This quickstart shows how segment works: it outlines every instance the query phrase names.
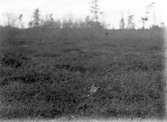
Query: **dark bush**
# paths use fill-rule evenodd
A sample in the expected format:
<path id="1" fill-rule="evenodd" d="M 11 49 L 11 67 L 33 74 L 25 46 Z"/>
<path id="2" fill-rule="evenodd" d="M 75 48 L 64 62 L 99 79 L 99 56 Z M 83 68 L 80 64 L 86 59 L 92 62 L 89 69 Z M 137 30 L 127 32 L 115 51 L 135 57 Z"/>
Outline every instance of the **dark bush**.
<path id="1" fill-rule="evenodd" d="M 7 54 L 4 54 L 1 60 L 1 64 L 6 66 L 10 66 L 15 68 L 19 68 L 20 67 L 26 63 L 28 59 L 26 56 L 19 54 L 18 55 L 13 53 L 14 54 L 9 53 L 5 53 Z"/>

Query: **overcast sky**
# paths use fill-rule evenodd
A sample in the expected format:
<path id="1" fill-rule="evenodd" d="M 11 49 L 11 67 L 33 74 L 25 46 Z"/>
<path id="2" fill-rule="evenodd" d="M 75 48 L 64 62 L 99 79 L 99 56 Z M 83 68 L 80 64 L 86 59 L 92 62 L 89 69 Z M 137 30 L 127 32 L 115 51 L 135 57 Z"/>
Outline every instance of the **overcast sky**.
<path id="1" fill-rule="evenodd" d="M 0 0 L 0 24 L 4 24 L 5 18 L 6 13 L 20 14 L 24 14 L 24 21 L 27 22 L 31 20 L 33 10 L 37 8 L 39 8 L 43 16 L 48 13 L 53 13 L 55 18 L 55 19 L 59 19 L 68 18 L 70 17 L 74 19 L 82 19 L 87 16 L 90 15 L 90 4 L 92 0 Z M 135 16 L 134 15 L 135 22 L 137 26 L 141 26 L 141 17 L 144 16 L 145 12 L 148 7 L 147 6 L 153 2 L 155 2 L 154 8 L 156 21 L 157 24 L 164 22 L 167 24 L 167 14 L 165 13 L 167 10 L 167 6 L 166 8 L 167 3 L 166 0 L 99 0 L 99 6 L 101 10 L 103 13 L 100 18 L 100 21 L 105 22 L 105 23 L 110 25 L 110 27 L 118 27 L 121 16 L 124 16 L 126 20 L 129 13 L 130 14 L 134 14 Z M 153 17 L 150 13 L 150 23 L 152 23 Z M 153 10 L 152 11 L 150 7 L 150 12 L 154 11 Z"/>

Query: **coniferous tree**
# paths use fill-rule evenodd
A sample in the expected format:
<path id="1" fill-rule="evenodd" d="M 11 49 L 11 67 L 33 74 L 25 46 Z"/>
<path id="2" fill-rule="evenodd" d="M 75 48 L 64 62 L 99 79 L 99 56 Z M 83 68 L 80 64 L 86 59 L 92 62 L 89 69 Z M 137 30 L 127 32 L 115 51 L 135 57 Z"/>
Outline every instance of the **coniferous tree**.
<path id="1" fill-rule="evenodd" d="M 40 24 L 41 19 L 40 18 L 40 11 L 37 7 L 37 10 L 36 8 L 33 14 L 33 20 L 29 22 L 29 26 L 32 27 L 38 27 Z"/>
<path id="2" fill-rule="evenodd" d="M 125 29 L 125 22 L 123 16 L 120 21 L 120 29 Z"/>

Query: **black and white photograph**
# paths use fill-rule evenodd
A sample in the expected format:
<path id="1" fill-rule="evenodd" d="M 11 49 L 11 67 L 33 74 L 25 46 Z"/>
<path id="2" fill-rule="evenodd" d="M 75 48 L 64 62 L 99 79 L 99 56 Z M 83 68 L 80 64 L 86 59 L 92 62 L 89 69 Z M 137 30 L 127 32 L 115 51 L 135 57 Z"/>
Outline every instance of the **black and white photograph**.
<path id="1" fill-rule="evenodd" d="M 165 122 L 167 114 L 166 112 L 167 106 L 167 80 L 167 33 L 166 29 L 167 25 L 167 1 L 163 0 L 0 0 L 0 122 Z"/>

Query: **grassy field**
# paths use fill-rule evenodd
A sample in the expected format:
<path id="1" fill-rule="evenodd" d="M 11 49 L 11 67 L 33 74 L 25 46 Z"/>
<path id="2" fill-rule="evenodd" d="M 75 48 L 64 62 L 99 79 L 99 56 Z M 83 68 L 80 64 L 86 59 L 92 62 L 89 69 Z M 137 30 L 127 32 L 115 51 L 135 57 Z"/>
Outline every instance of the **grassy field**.
<path id="1" fill-rule="evenodd" d="M 141 119 L 137 120 L 62 120 L 58 119 L 60 120 L 2 120 L 2 122 L 140 122 L 138 121 L 143 122 L 166 122 L 162 120 L 163 121 L 159 120 L 139 120 Z"/>
<path id="2" fill-rule="evenodd" d="M 1 28 L 0 33 L 1 51 L 0 56 L 1 60 L 0 83 L 0 89 L 1 105 L 0 114 L 2 118 L 14 118 L 35 117 L 50 118 L 75 115 L 82 117 L 89 117 L 96 116 L 108 118 L 108 117 L 125 118 L 161 118 L 165 116 L 165 96 L 164 89 L 165 83 L 163 74 L 164 70 L 164 44 L 163 29 L 157 28 L 146 30 L 111 30 L 79 28 L 66 28 L 58 29 L 37 27 L 39 28 L 22 29 L 8 28 Z"/>

